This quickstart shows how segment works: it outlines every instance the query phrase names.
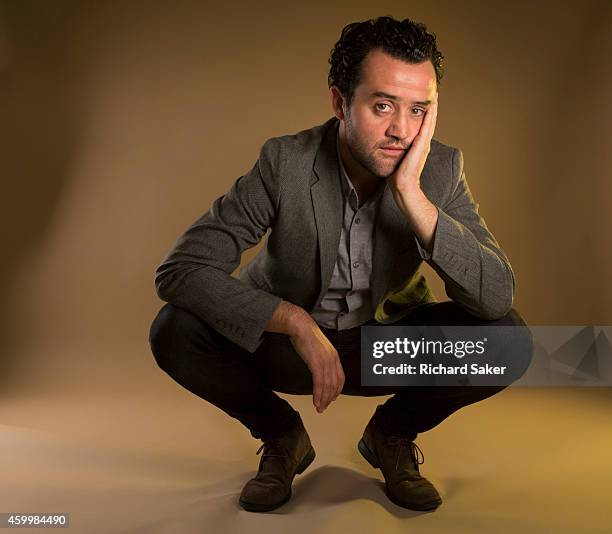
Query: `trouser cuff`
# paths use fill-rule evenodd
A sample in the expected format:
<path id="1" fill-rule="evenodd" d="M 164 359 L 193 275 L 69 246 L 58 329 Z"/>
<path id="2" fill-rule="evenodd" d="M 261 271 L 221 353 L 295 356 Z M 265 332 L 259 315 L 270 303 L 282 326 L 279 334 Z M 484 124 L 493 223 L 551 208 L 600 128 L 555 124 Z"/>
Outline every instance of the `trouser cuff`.
<path id="1" fill-rule="evenodd" d="M 266 440 L 278 437 L 285 433 L 303 425 L 300 415 L 297 411 L 294 410 L 281 418 L 274 416 L 272 416 L 265 420 L 256 428 L 249 429 L 252 436 L 256 439 Z"/>

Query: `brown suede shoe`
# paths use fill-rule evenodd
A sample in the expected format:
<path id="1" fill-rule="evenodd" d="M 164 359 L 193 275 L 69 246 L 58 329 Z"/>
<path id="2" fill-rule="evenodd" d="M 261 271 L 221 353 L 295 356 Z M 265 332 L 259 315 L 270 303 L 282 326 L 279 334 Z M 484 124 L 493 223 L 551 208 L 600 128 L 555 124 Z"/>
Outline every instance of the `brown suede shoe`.
<path id="1" fill-rule="evenodd" d="M 298 427 L 276 438 L 265 440 L 257 452 L 258 455 L 263 449 L 263 454 L 260 461 L 257 475 L 246 483 L 240 495 L 239 503 L 245 510 L 253 512 L 267 512 L 279 507 L 290 499 L 292 482 L 296 474 L 300 474 L 311 464 L 315 457 L 315 452 L 301 420 Z"/>
<path id="2" fill-rule="evenodd" d="M 422 452 L 415 443 L 406 437 L 387 432 L 384 422 L 384 417 L 379 406 L 365 429 L 364 434 L 358 445 L 358 450 L 374 468 L 380 468 L 385 478 L 387 495 L 391 501 L 400 506 L 408 509 L 422 511 L 433 510 L 441 504 L 442 500 L 435 487 L 425 478 L 420 475 L 419 466 L 424 460 Z"/>

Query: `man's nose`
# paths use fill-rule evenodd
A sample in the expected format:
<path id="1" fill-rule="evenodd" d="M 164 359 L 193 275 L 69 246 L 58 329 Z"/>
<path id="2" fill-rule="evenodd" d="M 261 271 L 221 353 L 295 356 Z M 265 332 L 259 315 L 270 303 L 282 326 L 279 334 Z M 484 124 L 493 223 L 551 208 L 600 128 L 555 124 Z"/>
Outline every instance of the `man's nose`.
<path id="1" fill-rule="evenodd" d="M 400 113 L 397 113 L 392 117 L 385 135 L 396 138 L 399 141 L 405 146 L 412 140 L 412 124 L 404 114 Z"/>

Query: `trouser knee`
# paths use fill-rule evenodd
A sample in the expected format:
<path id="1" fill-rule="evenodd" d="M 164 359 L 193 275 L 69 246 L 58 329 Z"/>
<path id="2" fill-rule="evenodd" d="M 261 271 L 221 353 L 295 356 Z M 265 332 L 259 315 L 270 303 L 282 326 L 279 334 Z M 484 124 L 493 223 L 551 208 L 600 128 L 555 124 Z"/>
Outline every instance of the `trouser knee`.
<path id="1" fill-rule="evenodd" d="M 530 365 L 533 357 L 533 341 L 532 334 L 519 312 L 513 307 L 509 313 L 500 319 L 491 323 L 496 326 L 511 327 L 510 333 L 507 337 L 505 351 L 511 358 L 512 364 L 512 381 L 516 381 L 526 372 Z"/>
<path id="2" fill-rule="evenodd" d="M 524 375 L 531 363 L 533 356 L 533 342 L 531 333 L 520 313 L 513 307 L 507 314 L 495 320 L 485 320 L 471 314 L 455 301 L 447 301 L 426 307 L 415 317 L 408 317 L 408 323 L 415 323 L 420 322 L 427 325 L 453 325 L 482 328 L 482 336 L 488 338 L 489 342 L 488 346 L 492 348 L 489 363 L 507 367 L 508 375 L 504 375 L 504 386 L 514 382 Z M 473 331 L 471 335 L 476 335 Z"/>
<path id="3" fill-rule="evenodd" d="M 206 324 L 200 318 L 189 312 L 170 303 L 166 303 L 160 310 L 151 325 L 148 340 L 155 359 L 160 368 L 169 373 L 175 365 L 177 357 L 185 352 L 193 342 L 193 338 L 199 330 L 206 329 Z"/>
<path id="4" fill-rule="evenodd" d="M 500 357 L 500 364 L 507 364 L 509 373 L 509 380 L 504 387 L 517 380 L 527 371 L 533 357 L 533 343 L 532 334 L 518 310 L 512 307 L 507 314 L 497 320 L 482 320 L 469 315 L 465 310 L 461 310 L 459 304 L 454 303 L 446 303 L 448 308 L 447 315 L 455 315 L 460 318 L 459 324 L 470 324 L 484 327 L 483 332 L 488 332 L 489 339 L 497 338 L 496 348 Z"/>

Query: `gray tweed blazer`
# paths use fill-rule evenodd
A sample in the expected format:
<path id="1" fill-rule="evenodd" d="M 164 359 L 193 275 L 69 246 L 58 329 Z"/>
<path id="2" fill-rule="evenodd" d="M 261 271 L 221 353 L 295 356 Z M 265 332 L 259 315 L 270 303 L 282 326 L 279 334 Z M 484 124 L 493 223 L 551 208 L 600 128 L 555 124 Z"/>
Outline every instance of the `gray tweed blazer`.
<path id="1" fill-rule="evenodd" d="M 266 141 L 253 168 L 242 177 L 181 235 L 155 273 L 155 285 L 159 298 L 196 314 L 225 337 L 252 353 L 263 342 L 264 329 L 282 298 L 311 311 L 318 305 L 329 285 L 338 252 L 343 203 L 336 152 L 337 118 L 332 118 L 323 124 L 296 134 L 272 138 Z M 476 316 L 490 320 L 500 318 L 511 309 L 515 288 L 514 274 L 507 258 L 480 215 L 465 178 L 462 151 L 433 140 L 421 178 L 421 186 L 426 196 L 438 207 L 439 215 L 431 257 L 427 261 L 443 279 L 448 296 Z M 421 303 L 436 302 L 419 268 L 423 259 L 417 249 L 414 234 L 387 187 L 382 197 L 374 232 L 371 284 L 374 319 L 380 323 L 392 323 Z M 242 252 L 260 242 L 269 228 L 270 233 L 262 250 L 235 278 L 232 274 L 240 264 Z"/>

